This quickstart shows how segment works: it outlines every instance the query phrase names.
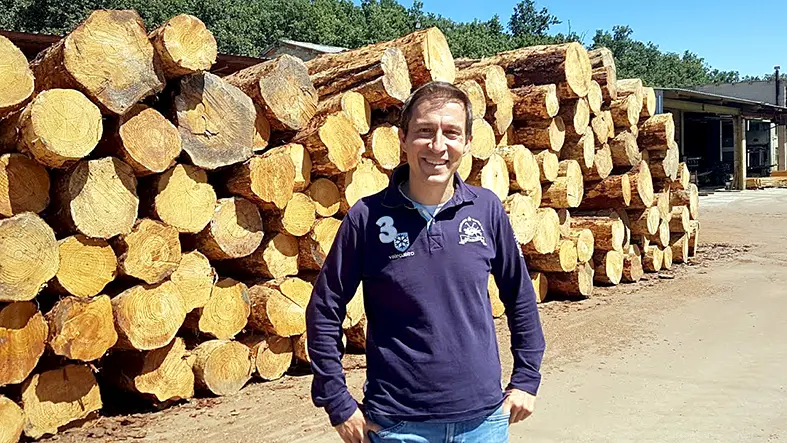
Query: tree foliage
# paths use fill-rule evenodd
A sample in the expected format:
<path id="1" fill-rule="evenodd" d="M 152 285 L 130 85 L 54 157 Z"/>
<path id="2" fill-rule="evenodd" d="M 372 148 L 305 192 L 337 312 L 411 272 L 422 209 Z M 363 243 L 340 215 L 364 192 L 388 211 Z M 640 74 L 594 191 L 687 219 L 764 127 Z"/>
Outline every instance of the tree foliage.
<path id="1" fill-rule="evenodd" d="M 515 5 L 509 23 L 503 24 L 497 15 L 489 19 L 460 22 L 425 11 L 422 1 L 415 0 L 409 8 L 394 0 L 363 0 L 357 5 L 351 0 L 68 0 L 0 0 L 0 29 L 63 35 L 75 27 L 94 9 L 136 9 L 150 30 L 176 14 L 187 13 L 200 17 L 216 36 L 221 52 L 240 55 L 257 56 L 281 38 L 352 48 L 395 38 L 425 27 L 438 26 L 445 34 L 456 58 L 479 58 L 523 46 L 583 41 L 583 37 L 572 32 L 565 34 L 550 33 L 551 28 L 562 22 L 545 8 L 537 8 L 535 0 L 522 0 Z M 617 26 L 610 30 L 598 30 L 589 44 L 591 48 L 608 46 L 615 56 L 619 78 L 640 77 L 649 85 L 667 87 L 682 87 L 714 82 L 739 81 L 739 72 L 714 70 L 699 56 L 689 51 L 679 54 L 661 51 L 654 43 L 634 40 L 632 29 L 627 26 Z"/>

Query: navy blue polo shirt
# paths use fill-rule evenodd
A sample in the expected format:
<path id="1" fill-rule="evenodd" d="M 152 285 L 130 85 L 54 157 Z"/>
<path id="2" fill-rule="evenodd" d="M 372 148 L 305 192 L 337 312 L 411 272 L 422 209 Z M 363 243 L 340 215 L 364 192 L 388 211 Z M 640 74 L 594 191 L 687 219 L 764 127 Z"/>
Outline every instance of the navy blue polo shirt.
<path id="1" fill-rule="evenodd" d="M 316 406 L 325 408 L 334 426 L 347 420 L 358 406 L 346 387 L 340 359 L 342 354 L 341 325 L 346 313 L 346 306 L 362 283 L 368 325 L 367 340 L 367 380 L 363 405 L 373 413 L 407 421 L 461 421 L 492 412 L 503 400 L 500 360 L 487 286 L 490 273 L 494 275 L 506 310 L 511 336 L 514 369 L 509 385 L 535 395 L 541 380 L 539 370 L 545 345 L 536 304 L 536 298 L 522 254 L 500 200 L 489 190 L 467 185 L 455 174 L 455 193 L 428 224 L 398 188 L 409 176 L 406 164 L 395 171 L 388 189 L 357 202 L 345 217 L 318 278 L 306 313 L 309 351 L 314 375 L 311 395 Z"/>

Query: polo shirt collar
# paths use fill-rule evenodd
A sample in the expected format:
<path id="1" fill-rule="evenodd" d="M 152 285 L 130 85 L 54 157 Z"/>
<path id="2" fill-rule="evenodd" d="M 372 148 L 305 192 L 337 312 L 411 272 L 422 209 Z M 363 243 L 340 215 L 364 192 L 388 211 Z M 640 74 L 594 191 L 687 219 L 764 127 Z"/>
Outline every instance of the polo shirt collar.
<path id="1" fill-rule="evenodd" d="M 409 178 L 409 164 L 404 164 L 394 169 L 383 199 L 383 205 L 389 207 L 394 207 L 405 206 L 413 209 L 412 203 L 402 193 L 398 187 Z M 461 178 L 458 173 L 454 172 L 454 195 L 445 203 L 444 209 L 449 207 L 471 202 L 478 196 Z"/>

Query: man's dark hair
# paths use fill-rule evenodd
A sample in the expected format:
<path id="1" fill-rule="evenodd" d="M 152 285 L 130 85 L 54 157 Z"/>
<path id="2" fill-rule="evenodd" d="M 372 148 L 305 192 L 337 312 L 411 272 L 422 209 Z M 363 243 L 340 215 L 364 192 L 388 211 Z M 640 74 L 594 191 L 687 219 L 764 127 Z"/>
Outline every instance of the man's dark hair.
<path id="1" fill-rule="evenodd" d="M 420 87 L 414 92 L 410 96 L 405 102 L 400 117 L 400 122 L 399 126 L 406 136 L 409 124 L 412 117 L 413 110 L 418 103 L 427 100 L 435 100 L 443 104 L 450 102 L 454 102 L 463 105 L 466 114 L 465 121 L 465 136 L 468 140 L 472 134 L 472 128 L 473 116 L 471 102 L 465 93 L 451 83 L 434 81 L 436 82 L 430 82 Z"/>

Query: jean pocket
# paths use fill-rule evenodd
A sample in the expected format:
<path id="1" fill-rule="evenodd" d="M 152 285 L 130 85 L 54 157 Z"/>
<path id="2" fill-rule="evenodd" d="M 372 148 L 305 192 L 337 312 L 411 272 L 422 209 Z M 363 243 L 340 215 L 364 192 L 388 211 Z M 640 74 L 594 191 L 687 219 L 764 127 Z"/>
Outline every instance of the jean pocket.
<path id="1" fill-rule="evenodd" d="M 487 421 L 496 422 L 503 422 L 503 421 L 507 422 L 510 418 L 510 412 L 505 412 L 502 405 L 491 414 L 491 415 L 487 417 Z"/>
<path id="2" fill-rule="evenodd" d="M 382 436 L 388 435 L 394 433 L 400 430 L 405 426 L 406 422 L 404 421 L 400 421 L 392 420 L 383 416 L 379 416 L 371 413 L 367 413 L 367 420 L 376 425 L 380 427 L 381 429 L 373 433 Z"/>

